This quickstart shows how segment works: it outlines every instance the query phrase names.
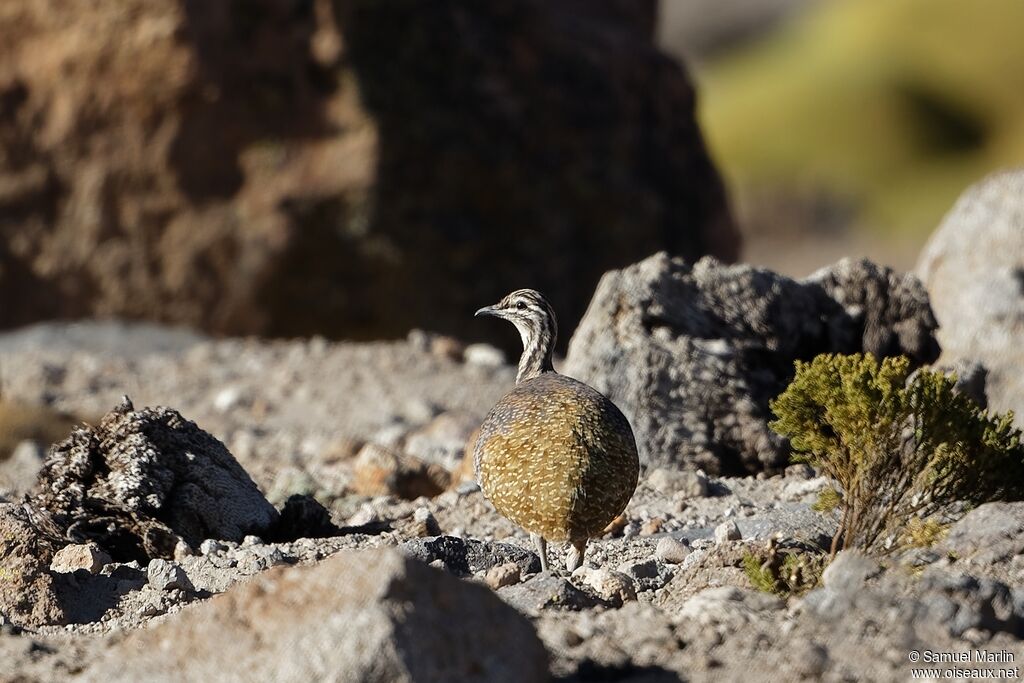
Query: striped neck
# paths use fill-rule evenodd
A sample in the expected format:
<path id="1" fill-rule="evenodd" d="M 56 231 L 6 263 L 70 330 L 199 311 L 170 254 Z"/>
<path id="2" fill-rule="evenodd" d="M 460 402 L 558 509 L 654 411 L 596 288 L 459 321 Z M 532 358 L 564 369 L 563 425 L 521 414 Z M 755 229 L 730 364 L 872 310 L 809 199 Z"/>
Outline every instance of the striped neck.
<path id="1" fill-rule="evenodd" d="M 524 349 L 518 365 L 516 383 L 518 384 L 548 372 L 554 372 L 553 361 L 554 348 L 557 338 L 557 329 L 553 314 L 520 322 L 516 320 L 516 326 L 520 333 Z"/>

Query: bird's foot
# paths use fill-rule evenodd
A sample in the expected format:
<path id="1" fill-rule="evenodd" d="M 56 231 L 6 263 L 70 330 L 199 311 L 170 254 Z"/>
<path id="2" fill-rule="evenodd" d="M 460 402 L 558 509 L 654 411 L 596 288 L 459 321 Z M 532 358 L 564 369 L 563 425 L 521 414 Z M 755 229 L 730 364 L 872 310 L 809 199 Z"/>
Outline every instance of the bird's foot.
<path id="1" fill-rule="evenodd" d="M 546 572 L 550 569 L 547 556 L 547 547 L 546 540 L 540 535 L 535 533 L 531 533 L 531 538 L 533 541 L 540 559 L 542 573 Z"/>
<path id="2" fill-rule="evenodd" d="M 584 555 L 587 542 L 587 539 L 572 541 L 566 556 L 566 567 L 570 574 L 582 565 Z"/>

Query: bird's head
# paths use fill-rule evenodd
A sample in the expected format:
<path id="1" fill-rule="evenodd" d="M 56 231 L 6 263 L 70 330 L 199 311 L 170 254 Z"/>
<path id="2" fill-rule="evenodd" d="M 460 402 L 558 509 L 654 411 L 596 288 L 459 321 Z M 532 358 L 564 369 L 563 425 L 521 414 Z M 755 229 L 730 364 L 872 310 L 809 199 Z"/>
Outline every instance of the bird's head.
<path id="1" fill-rule="evenodd" d="M 482 308 L 476 311 L 475 316 L 493 316 L 507 320 L 513 324 L 519 332 L 523 343 L 524 353 L 520 363 L 520 375 L 524 376 L 534 371 L 545 371 L 551 368 L 551 358 L 557 337 L 557 325 L 554 311 L 546 299 L 537 290 L 527 289 L 520 289 L 509 294 L 495 305 Z"/>
<path id="2" fill-rule="evenodd" d="M 538 291 L 531 289 L 520 289 L 509 294 L 496 304 L 482 308 L 476 311 L 475 316 L 492 316 L 501 318 L 513 323 L 524 337 L 524 347 L 528 346 L 525 338 L 539 336 L 545 330 L 550 331 L 554 343 L 555 315 L 551 306 L 548 302 Z"/>

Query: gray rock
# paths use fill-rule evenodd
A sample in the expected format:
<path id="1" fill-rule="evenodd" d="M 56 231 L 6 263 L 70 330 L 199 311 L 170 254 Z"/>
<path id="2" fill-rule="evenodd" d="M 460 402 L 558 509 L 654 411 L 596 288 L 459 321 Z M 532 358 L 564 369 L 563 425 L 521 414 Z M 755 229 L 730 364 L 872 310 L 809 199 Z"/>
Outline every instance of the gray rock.
<path id="1" fill-rule="evenodd" d="M 71 544 L 64 547 L 55 554 L 50 564 L 50 570 L 59 573 L 72 573 L 82 568 L 91 574 L 97 574 L 106 565 L 113 561 L 110 555 L 95 543 L 87 543 L 85 544 Z"/>
<path id="2" fill-rule="evenodd" d="M 552 680 L 581 681 L 628 681 L 632 683 L 669 683 L 684 680 L 713 680 L 682 669 L 680 665 L 681 642 L 665 612 L 643 602 L 633 601 L 618 609 L 592 610 L 579 614 L 565 614 L 550 610 L 541 613 L 536 619 L 539 632 L 555 658 L 553 672 L 563 673 L 560 659 L 579 663 L 574 676 L 553 675 Z"/>
<path id="3" fill-rule="evenodd" d="M 684 602 L 674 618 L 678 622 L 689 622 L 689 625 L 704 628 L 710 627 L 729 631 L 733 631 L 756 618 L 759 613 L 781 609 L 785 605 L 778 597 L 762 592 L 742 589 L 732 586 L 722 586 L 705 589 Z"/>
<path id="4" fill-rule="evenodd" d="M 227 546 L 214 539 L 204 539 L 200 545 L 200 554 L 207 556 L 216 554 L 226 550 Z"/>
<path id="5" fill-rule="evenodd" d="M 1024 635 L 1024 614 L 1018 610 L 1019 604 L 1014 593 L 1006 584 L 992 579 L 975 577 L 962 574 L 949 574 L 944 572 L 926 571 L 921 578 L 921 589 L 930 600 L 928 604 L 931 617 L 942 623 L 951 635 L 958 637 L 973 629 L 979 629 L 991 632 L 1005 632 L 1017 637 Z M 944 597 L 949 603 L 943 602 Z"/>
<path id="6" fill-rule="evenodd" d="M 880 570 L 878 562 L 856 550 L 845 550 L 838 553 L 825 569 L 822 575 L 822 583 L 828 589 L 841 592 L 858 591 L 868 579 L 877 574 Z"/>
<path id="7" fill-rule="evenodd" d="M 656 468 L 648 474 L 646 479 L 649 486 L 661 493 L 678 497 L 684 499 L 706 497 L 708 493 L 708 479 L 706 473 L 702 470 L 682 470 L 663 468 Z"/>
<path id="8" fill-rule="evenodd" d="M 67 440 L 52 447 L 33 493 L 33 504 L 49 513 L 64 530 L 73 526 L 77 534 L 98 539 L 118 561 L 135 557 L 172 557 L 178 538 L 196 546 L 205 538 L 240 540 L 248 533 L 261 533 L 275 522 L 278 514 L 222 443 L 172 409 L 160 407 L 135 410 L 127 397 L 96 426 L 76 429 Z"/>
<path id="9" fill-rule="evenodd" d="M 829 480 L 825 477 L 815 477 L 811 479 L 796 480 L 788 482 L 783 489 L 783 498 L 789 501 L 793 501 L 800 500 L 812 494 L 816 494 L 829 486 Z"/>
<path id="10" fill-rule="evenodd" d="M 630 562 L 624 563 L 618 567 L 618 571 L 624 573 L 632 579 L 637 592 L 651 591 L 659 589 L 666 585 L 671 579 L 674 571 L 664 563 L 653 559 L 649 559 L 638 562 Z"/>
<path id="11" fill-rule="evenodd" d="M 1024 580 L 1024 569 L 1019 560 L 1024 553 L 1024 503 L 993 502 L 981 505 L 970 511 L 950 528 L 946 535 L 936 546 L 937 551 L 952 556 L 959 562 L 1016 583 Z"/>
<path id="12" fill-rule="evenodd" d="M 726 543 L 726 542 L 739 540 L 743 537 L 735 521 L 729 520 L 720 524 L 715 528 L 714 535 L 716 543 Z"/>
<path id="13" fill-rule="evenodd" d="M 536 614 L 546 609 L 567 610 L 580 610 L 596 606 L 598 601 L 576 587 L 564 578 L 545 573 L 536 576 L 524 582 L 499 589 L 497 595 L 521 612 L 528 614 Z"/>
<path id="14" fill-rule="evenodd" d="M 844 260 L 799 282 L 763 269 L 746 266 L 726 266 L 708 257 L 693 264 L 660 253 L 625 269 L 604 274 L 586 315 L 571 339 L 563 372 L 589 383 L 617 403 L 632 423 L 643 463 L 648 467 L 701 468 L 712 474 L 783 468 L 788 457 L 788 446 L 766 426 L 771 417 L 767 403 L 785 388 L 793 373 L 793 360 L 809 359 L 822 352 L 869 351 L 880 356 L 905 353 L 917 364 L 933 361 L 939 351 L 933 335 L 936 324 L 923 288 L 913 276 L 902 276 L 867 261 Z"/>
<path id="15" fill-rule="evenodd" d="M 787 478 L 793 478 L 806 480 L 815 477 L 815 472 L 813 467 L 806 463 L 795 463 L 785 468 L 784 473 Z"/>
<path id="16" fill-rule="evenodd" d="M 453 536 L 439 536 L 435 537 L 408 540 L 399 547 L 401 551 L 414 558 L 427 564 L 438 562 L 449 571 L 460 576 L 466 576 L 486 571 L 493 567 L 510 562 L 517 564 L 522 574 L 538 573 L 541 568 L 539 557 L 532 552 L 511 544 L 479 541 L 474 539 L 465 539 Z"/>
<path id="17" fill-rule="evenodd" d="M 679 540 L 671 537 L 666 537 L 659 540 L 655 550 L 655 554 L 656 558 L 670 564 L 678 564 L 684 561 L 691 552 L 690 547 Z"/>
<path id="18" fill-rule="evenodd" d="M 183 540 L 179 540 L 175 546 L 173 554 L 173 559 L 178 562 L 187 557 L 195 556 L 195 550 L 187 543 Z"/>
<path id="19" fill-rule="evenodd" d="M 132 632 L 89 663 L 81 678 L 86 681 L 269 680 L 286 682 L 315 680 L 358 681 L 548 681 L 547 655 L 529 622 L 485 588 L 432 569 L 391 550 L 341 553 L 313 567 L 289 567 L 262 574 L 216 598 L 149 629 Z"/>
<path id="20" fill-rule="evenodd" d="M 1024 375 L 1019 371 L 1024 364 L 1024 347 L 1019 343 L 1024 336 L 1024 168 L 992 175 L 970 188 L 961 196 L 922 250 L 917 266 L 917 271 L 928 290 L 940 327 L 938 336 L 943 349 L 942 362 L 951 364 L 957 361 L 979 362 L 987 369 L 986 392 L 990 407 L 1000 412 L 1015 410 L 1019 427 L 1024 425 Z"/>
<path id="21" fill-rule="evenodd" d="M 149 585 L 156 590 L 165 591 L 174 589 L 187 590 L 194 590 L 192 585 L 184 569 L 176 563 L 160 559 L 152 559 L 147 568 L 147 577 Z"/>
<path id="22" fill-rule="evenodd" d="M 794 670 L 804 679 L 819 680 L 828 667 L 829 661 L 828 648 L 821 644 L 811 641 L 799 641 L 791 658 Z"/>
<path id="23" fill-rule="evenodd" d="M 832 514 L 823 514 L 813 510 L 809 502 L 780 502 L 770 509 L 757 510 L 753 516 L 735 519 L 743 539 L 766 539 L 780 536 L 814 544 L 828 548 L 836 531 L 838 515 Z"/>
<path id="24" fill-rule="evenodd" d="M 605 602 L 618 607 L 631 600 L 636 600 L 636 591 L 632 579 L 627 575 L 604 567 L 596 568 L 585 566 L 581 566 L 572 573 L 572 578 L 587 587 Z"/>

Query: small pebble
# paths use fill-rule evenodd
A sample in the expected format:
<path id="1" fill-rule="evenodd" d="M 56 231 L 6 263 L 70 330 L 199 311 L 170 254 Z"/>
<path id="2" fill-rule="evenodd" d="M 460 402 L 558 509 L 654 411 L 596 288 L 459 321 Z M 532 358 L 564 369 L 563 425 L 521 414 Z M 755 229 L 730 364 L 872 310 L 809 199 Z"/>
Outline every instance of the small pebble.
<path id="1" fill-rule="evenodd" d="M 495 590 L 502 587 L 518 584 L 521 579 L 521 573 L 519 565 L 514 562 L 508 562 L 503 564 L 492 567 L 486 572 L 484 579 L 485 583 L 490 587 Z"/>
<path id="2" fill-rule="evenodd" d="M 489 368 L 494 368 L 503 366 L 506 362 L 505 354 L 499 349 L 487 344 L 477 343 L 466 346 L 463 352 L 463 358 L 465 363 L 472 365 Z"/>
<path id="3" fill-rule="evenodd" d="M 589 587 L 602 599 L 613 604 L 619 605 L 636 599 L 636 590 L 632 579 L 626 574 L 605 568 L 593 568 L 586 566 L 581 566 L 572 573 L 572 577 Z"/>
<path id="4" fill-rule="evenodd" d="M 214 539 L 205 539 L 200 546 L 200 553 L 205 556 L 214 555 L 224 551 L 228 548 L 225 545 Z"/>
<path id="5" fill-rule="evenodd" d="M 655 554 L 658 559 L 671 564 L 678 564 L 684 561 L 687 556 L 691 553 L 691 549 L 686 545 L 677 539 L 670 537 L 661 538 L 656 547 Z"/>
<path id="6" fill-rule="evenodd" d="M 742 536 L 735 522 L 730 520 L 720 524 L 715 528 L 714 535 L 716 543 L 724 543 L 730 541 L 740 540 Z"/>
<path id="7" fill-rule="evenodd" d="M 413 516 L 414 528 L 411 533 L 420 537 L 437 536 L 441 534 L 441 529 L 436 519 L 429 509 L 425 507 L 419 507 L 414 511 Z"/>
<path id="8" fill-rule="evenodd" d="M 149 564 L 147 570 L 148 583 L 154 589 L 163 591 L 172 589 L 193 590 L 193 586 L 184 570 L 178 564 L 161 559 L 152 559 Z"/>
<path id="9" fill-rule="evenodd" d="M 173 557 L 175 561 L 180 562 L 185 558 L 195 555 L 195 551 L 187 542 L 180 538 L 175 545 L 173 553 Z"/>

